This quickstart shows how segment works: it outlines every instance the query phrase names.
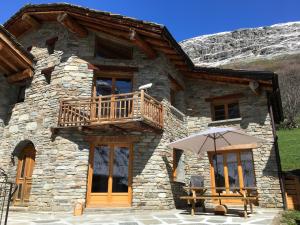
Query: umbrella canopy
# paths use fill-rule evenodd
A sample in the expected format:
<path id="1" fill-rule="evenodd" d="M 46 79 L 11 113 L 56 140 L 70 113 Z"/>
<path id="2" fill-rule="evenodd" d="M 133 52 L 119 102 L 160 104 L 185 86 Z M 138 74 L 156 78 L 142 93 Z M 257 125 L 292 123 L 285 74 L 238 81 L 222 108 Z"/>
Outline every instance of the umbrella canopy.
<path id="1" fill-rule="evenodd" d="M 197 133 L 182 139 L 173 142 L 168 145 L 169 147 L 174 148 L 185 150 L 193 152 L 197 154 L 201 154 L 203 152 L 211 151 L 215 151 L 228 146 L 244 144 L 249 144 L 256 143 L 264 141 L 263 139 L 257 138 L 249 135 L 235 128 L 229 127 L 212 127 L 204 131 Z"/>

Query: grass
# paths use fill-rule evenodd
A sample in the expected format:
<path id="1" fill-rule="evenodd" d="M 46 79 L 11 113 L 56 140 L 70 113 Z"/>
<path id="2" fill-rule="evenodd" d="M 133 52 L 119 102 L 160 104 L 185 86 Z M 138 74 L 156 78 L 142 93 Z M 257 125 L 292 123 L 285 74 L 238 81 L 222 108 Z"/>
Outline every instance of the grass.
<path id="1" fill-rule="evenodd" d="M 299 128 L 297 129 L 290 129 L 292 130 L 284 129 L 280 130 L 277 132 L 279 139 L 279 145 L 281 161 L 283 171 L 288 171 L 293 170 L 300 169 L 300 130 Z"/>
<path id="2" fill-rule="evenodd" d="M 282 215 L 281 224 L 294 225 L 299 225 L 300 223 L 300 211 L 285 211 Z"/>

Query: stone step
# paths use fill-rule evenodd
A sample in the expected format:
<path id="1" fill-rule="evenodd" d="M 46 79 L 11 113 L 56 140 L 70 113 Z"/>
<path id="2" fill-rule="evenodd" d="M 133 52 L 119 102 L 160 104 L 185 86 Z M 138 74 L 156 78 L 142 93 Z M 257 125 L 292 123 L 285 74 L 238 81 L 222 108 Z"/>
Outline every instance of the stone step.
<path id="1" fill-rule="evenodd" d="M 93 214 L 102 213 L 104 212 L 106 214 L 129 214 L 137 211 L 136 209 L 120 207 L 108 208 L 104 207 L 106 208 L 85 208 L 83 213 L 86 214 Z"/>
<path id="2" fill-rule="evenodd" d="M 22 206 L 10 206 L 9 210 L 15 212 L 28 212 L 28 207 Z"/>

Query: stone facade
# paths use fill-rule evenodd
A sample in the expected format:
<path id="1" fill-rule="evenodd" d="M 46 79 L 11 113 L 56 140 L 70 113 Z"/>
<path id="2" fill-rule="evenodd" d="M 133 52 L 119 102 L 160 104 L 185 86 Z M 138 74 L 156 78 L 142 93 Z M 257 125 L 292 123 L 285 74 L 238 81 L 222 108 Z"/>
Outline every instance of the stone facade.
<path id="1" fill-rule="evenodd" d="M 90 144 L 85 140 L 85 134 L 79 131 L 61 130 L 57 136 L 51 132 L 51 127 L 55 127 L 57 123 L 59 104 L 61 98 L 69 97 L 90 96 L 93 79 L 93 70 L 89 69 L 88 63 L 106 65 L 129 66 L 138 67 L 138 71 L 133 74 L 133 90 L 144 84 L 153 83 L 153 87 L 149 91 L 149 95 L 164 103 L 164 131 L 160 134 L 149 132 L 133 132 L 129 134 L 139 136 L 139 141 L 134 144 L 133 169 L 133 194 L 132 207 L 140 209 L 167 209 L 175 207 L 179 195 L 183 194 L 183 184 L 172 181 L 172 152 L 166 145 L 172 141 L 206 128 L 211 123 L 210 106 L 203 100 L 209 96 L 220 95 L 243 90 L 244 95 L 240 103 L 242 119 L 238 125 L 250 134 L 266 138 L 268 142 L 253 151 L 256 176 L 258 188 L 273 187 L 264 191 L 260 191 L 260 202 L 262 206 L 281 207 L 281 198 L 274 152 L 272 146 L 272 133 L 266 95 L 254 96 L 248 87 L 204 81 L 186 80 L 161 53 L 155 60 L 150 60 L 134 46 L 133 60 L 123 60 L 94 58 L 95 33 L 89 32 L 88 38 L 79 38 L 57 23 L 43 23 L 39 30 L 26 33 L 19 40 L 25 47 L 32 46 L 32 54 L 37 58 L 33 80 L 27 86 L 24 102 L 15 104 L 15 87 L 8 86 L 4 80 L 0 80 L 0 166 L 6 170 L 13 181 L 16 175 L 16 163 L 19 152 L 16 148 L 20 142 L 28 140 L 33 143 L 36 150 L 35 167 L 33 173 L 33 183 L 30 198 L 29 209 L 34 210 L 71 210 L 77 201 L 85 202 L 87 189 L 87 176 Z M 186 155 L 186 175 L 187 184 L 191 173 L 204 175 L 209 183 L 208 158 L 204 157 L 201 161 L 192 155 Z M 176 95 L 175 107 L 187 114 L 185 116 L 169 105 L 170 86 L 169 75 L 184 87 L 188 87 Z M 46 39 L 58 36 L 54 53 L 49 55 L 45 43 Z M 100 136 L 124 135 L 120 132 L 107 130 L 106 132 L 95 132 L 91 135 Z M 50 67 L 54 67 L 51 77 L 51 81 L 49 85 L 41 71 Z M 11 154 L 16 155 L 13 160 Z"/>

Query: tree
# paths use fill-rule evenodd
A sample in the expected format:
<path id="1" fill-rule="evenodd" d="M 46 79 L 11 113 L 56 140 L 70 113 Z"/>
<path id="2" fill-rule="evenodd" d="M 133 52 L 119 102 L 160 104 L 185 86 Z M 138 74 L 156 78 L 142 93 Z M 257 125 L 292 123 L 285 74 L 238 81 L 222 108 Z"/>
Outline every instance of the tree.
<path id="1" fill-rule="evenodd" d="M 299 66 L 292 65 L 288 65 L 284 68 L 283 68 L 280 74 L 279 79 L 280 86 L 281 92 L 282 102 L 285 119 L 285 124 L 288 128 L 292 128 L 297 127 L 297 122 L 296 120 L 298 115 L 300 111 L 300 70 Z"/>

